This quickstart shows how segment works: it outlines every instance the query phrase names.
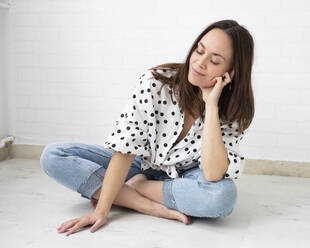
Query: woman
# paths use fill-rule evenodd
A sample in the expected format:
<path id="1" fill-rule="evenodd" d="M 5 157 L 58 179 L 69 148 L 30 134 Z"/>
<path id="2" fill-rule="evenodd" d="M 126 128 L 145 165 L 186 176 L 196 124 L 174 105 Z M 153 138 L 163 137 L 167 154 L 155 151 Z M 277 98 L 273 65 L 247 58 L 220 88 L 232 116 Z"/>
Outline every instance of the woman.
<path id="1" fill-rule="evenodd" d="M 65 142 L 49 144 L 43 151 L 40 161 L 45 172 L 59 182 L 75 191 L 79 192 L 81 196 L 91 200 L 91 204 L 96 209 L 92 213 L 63 223 L 58 229 L 59 233 L 67 232 L 68 236 L 82 227 L 92 225 L 90 231 L 94 232 L 105 223 L 112 204 L 127 207 L 146 214 L 172 219 L 176 219 L 186 224 L 190 223 L 189 216 L 225 218 L 232 213 L 237 199 L 237 190 L 233 180 L 240 177 L 244 168 L 245 161 L 238 148 L 241 141 L 254 116 L 254 100 L 251 83 L 254 41 L 249 32 L 233 20 L 222 20 L 209 25 L 197 38 L 192 46 L 184 63 L 172 63 L 156 66 L 145 72 L 141 76 L 127 105 L 116 122 L 115 131 L 104 141 L 104 146 Z"/>

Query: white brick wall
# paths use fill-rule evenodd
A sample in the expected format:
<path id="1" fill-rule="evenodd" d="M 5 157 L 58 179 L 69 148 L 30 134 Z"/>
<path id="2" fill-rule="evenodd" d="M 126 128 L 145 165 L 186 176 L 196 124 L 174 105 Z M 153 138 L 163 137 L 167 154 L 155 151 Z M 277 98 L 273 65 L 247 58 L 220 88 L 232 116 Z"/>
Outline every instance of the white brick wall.
<path id="1" fill-rule="evenodd" d="M 247 158 L 279 160 L 310 161 L 310 157 L 308 141 L 310 137 L 309 127 L 310 115 L 310 73 L 308 62 L 310 58 L 309 42 L 310 38 L 310 3 L 305 0 L 288 1 L 282 0 L 267 1 L 225 0 L 219 2 L 214 0 L 187 1 L 183 0 L 167 1 L 159 0 L 155 1 L 43 0 L 13 0 L 10 14 L 11 42 L 10 75 L 12 92 L 9 96 L 12 102 L 10 132 L 17 137 L 16 143 L 43 144 L 59 141 L 72 141 L 102 144 L 104 139 L 113 130 L 115 120 L 129 97 L 138 78 L 145 69 L 161 63 L 176 61 L 182 61 L 196 36 L 211 22 L 222 19 L 234 19 L 249 29 L 255 40 L 255 57 L 253 75 L 253 84 L 256 108 L 255 117 L 248 133 L 240 147 Z"/>

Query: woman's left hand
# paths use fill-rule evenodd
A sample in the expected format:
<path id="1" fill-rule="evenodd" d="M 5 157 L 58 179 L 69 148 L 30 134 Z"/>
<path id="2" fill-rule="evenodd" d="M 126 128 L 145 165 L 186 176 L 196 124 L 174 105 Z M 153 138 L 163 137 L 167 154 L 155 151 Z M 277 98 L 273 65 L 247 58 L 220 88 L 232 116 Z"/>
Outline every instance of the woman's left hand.
<path id="1" fill-rule="evenodd" d="M 99 213 L 96 212 L 96 210 L 91 213 L 84 216 L 67 221 L 62 224 L 57 229 L 59 234 L 60 233 L 67 232 L 66 236 L 72 235 L 71 234 L 76 232 L 81 228 L 85 227 L 89 225 L 92 225 L 91 229 L 90 227 L 90 232 L 94 232 L 103 225 L 107 223 L 107 219 L 106 215 Z"/>
<path id="2" fill-rule="evenodd" d="M 209 106 L 211 105 L 214 106 L 218 107 L 218 102 L 223 89 L 227 84 L 231 83 L 234 75 L 234 70 L 233 70 L 230 75 L 227 71 L 223 76 L 225 76 L 225 78 L 223 81 L 222 77 L 216 77 L 212 82 L 212 83 L 216 82 L 214 86 L 211 88 L 201 88 L 204 102 Z"/>

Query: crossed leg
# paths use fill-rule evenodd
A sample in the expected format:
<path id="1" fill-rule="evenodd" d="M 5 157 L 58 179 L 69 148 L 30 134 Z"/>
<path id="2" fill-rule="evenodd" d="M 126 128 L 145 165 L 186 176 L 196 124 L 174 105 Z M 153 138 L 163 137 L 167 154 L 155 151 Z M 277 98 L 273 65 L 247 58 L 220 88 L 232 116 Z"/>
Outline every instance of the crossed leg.
<path id="1" fill-rule="evenodd" d="M 146 176 L 142 174 L 137 174 L 126 182 L 117 196 L 113 204 L 130 208 L 149 215 L 161 217 L 169 219 L 176 219 L 186 224 L 190 224 L 190 218 L 182 213 L 176 210 L 170 209 L 163 205 L 162 192 L 162 181 L 155 181 L 147 180 Z M 98 200 L 101 192 L 101 188 L 99 188 L 92 197 Z M 97 202 L 91 200 L 91 205 L 96 209 Z M 150 185 L 150 181 L 152 184 Z"/>

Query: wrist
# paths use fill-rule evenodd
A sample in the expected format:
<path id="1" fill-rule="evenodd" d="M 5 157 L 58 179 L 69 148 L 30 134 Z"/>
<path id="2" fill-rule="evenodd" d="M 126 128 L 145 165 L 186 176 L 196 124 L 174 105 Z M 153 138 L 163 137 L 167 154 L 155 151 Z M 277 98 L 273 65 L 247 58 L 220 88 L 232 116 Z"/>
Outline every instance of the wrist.
<path id="1" fill-rule="evenodd" d="M 99 206 L 98 207 L 98 203 L 97 206 L 95 210 L 94 209 L 94 213 L 98 214 L 99 215 L 107 217 L 106 216 L 108 215 L 109 211 L 104 208 L 103 208 Z"/>
<path id="2" fill-rule="evenodd" d="M 218 106 L 213 104 L 205 104 L 205 109 L 208 110 L 218 110 Z"/>
<path id="3" fill-rule="evenodd" d="M 99 210 L 94 210 L 94 212 L 93 210 L 94 214 L 99 215 L 103 217 L 107 217 L 108 213 L 107 211 Z"/>

